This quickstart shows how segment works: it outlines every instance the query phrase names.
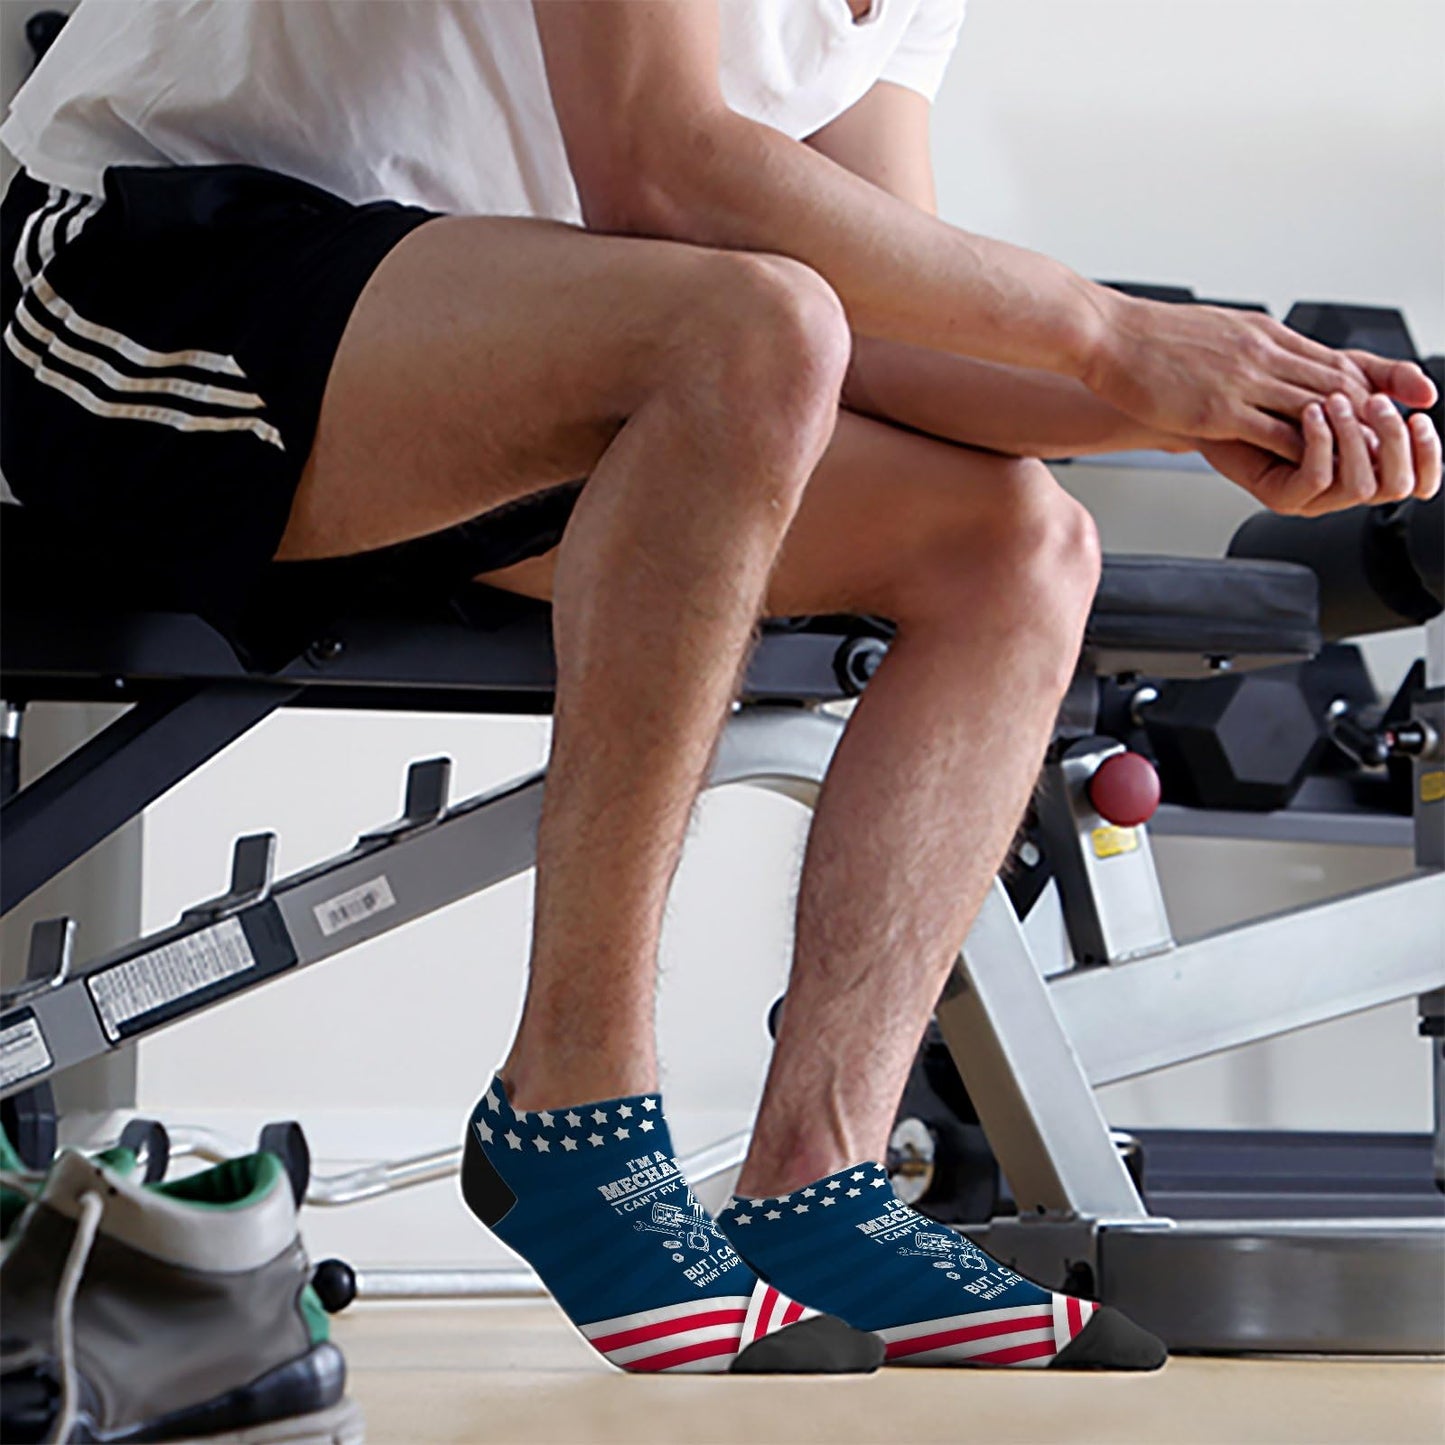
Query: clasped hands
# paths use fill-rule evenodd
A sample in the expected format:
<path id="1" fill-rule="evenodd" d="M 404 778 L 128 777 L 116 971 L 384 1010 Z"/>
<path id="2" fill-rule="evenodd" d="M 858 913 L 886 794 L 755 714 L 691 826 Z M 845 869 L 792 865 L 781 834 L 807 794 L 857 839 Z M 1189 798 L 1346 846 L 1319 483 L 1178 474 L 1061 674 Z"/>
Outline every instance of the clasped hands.
<path id="1" fill-rule="evenodd" d="M 1435 387 L 1419 366 L 1357 350 L 1337 351 L 1301 335 L 1266 315 L 1217 307 L 1170 305 L 1109 293 L 1102 303 L 1102 324 L 1083 379 L 1103 399 L 1177 443 L 1177 450 L 1198 450 L 1215 469 L 1276 512 L 1313 517 L 1349 507 L 1432 497 L 1441 485 L 1441 441 L 1429 417 L 1418 410 L 1407 419 L 1398 408 L 1428 408 L 1435 402 Z"/>

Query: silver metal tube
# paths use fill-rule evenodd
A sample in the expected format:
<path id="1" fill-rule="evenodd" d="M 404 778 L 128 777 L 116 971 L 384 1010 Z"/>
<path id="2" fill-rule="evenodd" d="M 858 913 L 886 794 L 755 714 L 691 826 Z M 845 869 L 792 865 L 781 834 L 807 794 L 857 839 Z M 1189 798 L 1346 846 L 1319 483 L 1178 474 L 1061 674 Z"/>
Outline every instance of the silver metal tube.
<path id="1" fill-rule="evenodd" d="M 357 1296 L 369 1300 L 388 1299 L 392 1300 L 461 1298 L 478 1299 L 543 1297 L 546 1291 L 539 1278 L 529 1269 L 398 1269 L 363 1270 L 357 1271 Z"/>
<path id="2" fill-rule="evenodd" d="M 377 1163 L 341 1173 L 311 1176 L 306 1196 L 307 1205 L 326 1207 L 346 1205 L 453 1176 L 459 1169 L 462 1151 L 459 1146 L 399 1161 Z"/>

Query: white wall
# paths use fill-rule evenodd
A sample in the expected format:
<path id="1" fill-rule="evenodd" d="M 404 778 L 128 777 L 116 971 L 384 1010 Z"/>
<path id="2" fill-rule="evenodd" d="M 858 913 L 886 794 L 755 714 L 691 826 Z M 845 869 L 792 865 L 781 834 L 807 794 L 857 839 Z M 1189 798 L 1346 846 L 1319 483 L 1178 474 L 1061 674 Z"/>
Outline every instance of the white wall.
<path id="1" fill-rule="evenodd" d="M 1265 301 L 1280 315 L 1295 299 L 1347 300 L 1404 307 L 1422 351 L 1445 351 L 1445 7 L 1436 0 L 971 0 L 959 50 L 937 104 L 934 148 L 942 213 L 951 221 L 1059 256 L 1088 276 L 1192 284 L 1202 295 Z"/>
<path id="2" fill-rule="evenodd" d="M 1445 9 L 1429 0 L 1249 0 L 973 0 L 959 58 L 939 100 L 935 142 L 943 213 L 950 220 L 1056 253 L 1090 275 L 1191 283 L 1207 294 L 1264 299 L 1278 311 L 1299 297 L 1402 303 L 1422 345 L 1445 347 L 1440 245 L 1445 232 L 1445 90 L 1439 85 Z M 240 1130 L 283 1112 L 305 1119 L 324 1159 L 396 1156 L 453 1143 L 464 1111 L 503 1049 L 520 994 L 528 927 L 528 889 L 518 882 L 167 1033 L 140 1050 L 140 1105 L 173 1120 L 202 1119 Z M 324 856 L 396 810 L 407 759 L 450 752 L 460 792 L 480 788 L 536 765 L 546 752 L 545 722 L 290 714 L 271 721 L 147 814 L 142 921 L 152 929 L 223 884 L 230 839 L 261 827 L 279 831 L 283 871 Z M 660 1013 L 671 1103 L 683 1147 L 746 1116 L 766 1057 L 762 1013 L 786 974 L 789 899 L 804 829 L 801 811 L 780 800 L 737 792 L 707 801 L 689 847 L 667 931 Z M 1426 1125 L 1424 1054 L 1406 1009 L 1390 1010 L 1111 1092 L 1115 1120 L 1412 1128 Z M 1170 840 L 1160 849 L 1172 903 L 1192 927 L 1230 906 L 1244 913 L 1363 882 L 1365 868 L 1401 866 L 1399 857 L 1282 849 L 1270 856 Z M 1094 504 L 1107 540 L 1139 548 L 1215 550 L 1244 500 L 1204 474 L 1104 477 L 1075 470 L 1066 479 Z M 314 1250 L 342 1249 L 363 1262 L 487 1258 L 448 1185 L 311 1221 Z"/>

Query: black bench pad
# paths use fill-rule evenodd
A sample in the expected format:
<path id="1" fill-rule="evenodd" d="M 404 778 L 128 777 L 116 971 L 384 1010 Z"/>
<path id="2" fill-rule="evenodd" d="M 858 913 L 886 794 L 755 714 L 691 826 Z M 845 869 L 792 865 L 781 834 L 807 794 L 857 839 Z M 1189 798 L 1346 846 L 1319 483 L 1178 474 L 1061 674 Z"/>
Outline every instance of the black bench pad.
<path id="1" fill-rule="evenodd" d="M 1312 655 L 1320 647 L 1317 577 L 1307 569 L 1291 563 L 1118 554 L 1107 557 L 1086 634 L 1087 643 L 1095 648 L 1125 651 L 1191 652 L 1223 658 L 1275 654 Z"/>
<path id="2" fill-rule="evenodd" d="M 304 686 L 306 705 L 549 712 L 554 681 L 548 607 L 480 586 L 450 607 L 358 615 L 341 620 L 273 677 Z M 1104 671 L 1143 670 L 1142 659 L 1156 672 L 1189 674 L 1201 658 L 1272 659 L 1309 656 L 1318 648 L 1314 575 L 1303 567 L 1269 562 L 1118 556 L 1107 559 L 1085 646 Z M 25 594 L 10 587 L 0 612 L 0 692 L 8 699 L 126 699 L 157 685 L 235 681 L 252 678 L 220 635 L 194 615 L 163 612 L 93 612 L 34 607 Z M 878 619 L 835 616 L 769 622 L 749 673 L 747 696 L 822 700 L 845 695 L 836 670 L 840 648 L 863 635 L 887 636 L 892 628 Z"/>

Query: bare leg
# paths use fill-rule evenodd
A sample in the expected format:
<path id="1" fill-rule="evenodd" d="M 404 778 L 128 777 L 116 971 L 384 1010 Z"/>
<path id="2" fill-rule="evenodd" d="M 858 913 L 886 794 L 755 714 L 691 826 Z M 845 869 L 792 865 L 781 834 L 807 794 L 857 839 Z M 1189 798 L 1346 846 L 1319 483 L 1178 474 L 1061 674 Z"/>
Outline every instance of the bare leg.
<path id="1" fill-rule="evenodd" d="M 840 306 L 820 280 L 796 263 L 606 238 L 530 223 L 453 220 L 427 225 L 389 256 L 358 305 L 332 371 L 315 448 L 280 555 L 334 556 L 433 530 L 554 482 L 590 474 L 556 561 L 554 630 L 558 660 L 557 720 L 539 847 L 537 918 L 528 1002 L 506 1076 L 515 1104 L 526 1109 L 654 1088 L 653 987 L 661 913 L 692 803 L 725 714 L 778 549 L 833 425 L 849 341 Z"/>
<path id="2" fill-rule="evenodd" d="M 988 456 L 845 415 L 793 521 L 767 598 L 768 611 L 780 615 L 852 609 L 892 616 L 900 635 L 850 721 L 827 778 L 811 833 L 802 881 L 795 959 L 783 1022 L 740 1191 L 757 1196 L 781 1194 L 862 1158 L 880 1158 L 908 1066 L 953 957 L 1007 848 L 1033 785 L 1057 706 L 1069 679 L 1097 576 L 1098 550 L 1092 524 L 1039 463 Z M 546 591 L 546 559 L 497 576 L 524 590 Z"/>
<path id="3" fill-rule="evenodd" d="M 997 462 L 992 520 L 954 537 L 945 572 L 908 607 L 896 641 L 853 715 L 820 797 L 802 874 L 794 966 L 766 1093 L 739 1192 L 758 1196 L 784 1193 L 859 1160 L 882 1158 L 907 1071 L 946 974 L 1008 848 L 1035 782 L 1059 703 L 1069 681 L 1097 577 L 1097 541 L 1088 517 L 1060 491 L 1041 465 Z"/>

